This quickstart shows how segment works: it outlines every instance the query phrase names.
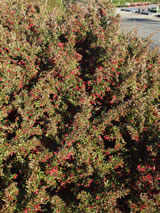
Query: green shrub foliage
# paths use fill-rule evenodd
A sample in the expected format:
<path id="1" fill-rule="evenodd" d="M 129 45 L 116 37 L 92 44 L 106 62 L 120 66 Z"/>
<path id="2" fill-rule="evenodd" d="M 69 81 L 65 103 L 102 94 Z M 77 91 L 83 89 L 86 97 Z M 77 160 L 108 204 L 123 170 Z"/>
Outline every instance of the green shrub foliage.
<path id="1" fill-rule="evenodd" d="M 157 54 L 148 50 L 148 42 L 142 41 L 132 34 L 125 35 L 119 33 L 119 17 L 114 15 L 114 10 L 110 4 L 102 1 L 91 1 L 86 5 L 70 4 L 65 13 L 61 18 L 51 15 L 44 3 L 25 1 L 16 1 L 2 0 L 0 5 L 0 124 L 0 211 L 8 213 L 22 212 L 26 213 L 39 212 L 81 213 L 128 212 L 159 212 L 160 204 L 159 188 L 160 182 L 159 164 L 160 150 L 159 124 L 160 72 L 160 60 Z"/>

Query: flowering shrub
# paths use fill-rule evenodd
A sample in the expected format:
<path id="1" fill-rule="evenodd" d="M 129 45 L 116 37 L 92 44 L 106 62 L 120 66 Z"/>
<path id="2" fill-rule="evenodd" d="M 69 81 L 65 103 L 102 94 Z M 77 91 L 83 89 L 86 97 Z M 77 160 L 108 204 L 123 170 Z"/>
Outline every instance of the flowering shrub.
<path id="1" fill-rule="evenodd" d="M 111 4 L 100 1 L 91 1 L 87 7 L 79 7 L 75 4 L 70 4 L 62 18 L 58 19 L 50 14 L 43 4 L 37 2 L 32 4 L 28 1 L 15 3 L 7 0 L 1 2 L 0 15 L 0 118 L 0 202 L 1 212 L 94 212 L 159 212 L 160 204 L 159 187 L 160 183 L 159 164 L 159 132 L 160 65 L 160 60 L 157 53 L 148 52 L 148 43 L 140 40 L 133 34 L 125 35 L 119 33 L 119 17 L 114 15 L 114 11 Z"/>

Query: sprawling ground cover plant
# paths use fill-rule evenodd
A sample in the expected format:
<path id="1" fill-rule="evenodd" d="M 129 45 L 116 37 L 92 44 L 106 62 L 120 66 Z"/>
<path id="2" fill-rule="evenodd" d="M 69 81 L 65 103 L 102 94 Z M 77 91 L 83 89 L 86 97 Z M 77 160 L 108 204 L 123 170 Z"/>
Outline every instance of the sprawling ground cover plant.
<path id="1" fill-rule="evenodd" d="M 66 13 L 58 20 L 50 14 L 43 3 L 1 1 L 0 12 L 0 139 L 0 212 L 69 212 L 159 212 L 160 205 L 159 186 L 160 179 L 158 159 L 160 155 L 159 146 L 159 131 L 160 63 L 159 57 L 155 54 L 148 52 L 148 44 L 141 41 L 133 34 L 126 36 L 119 33 L 119 17 L 114 16 L 112 5 L 105 4 L 101 1 L 91 1 L 87 7 L 79 7 L 74 4 L 67 8 Z"/>

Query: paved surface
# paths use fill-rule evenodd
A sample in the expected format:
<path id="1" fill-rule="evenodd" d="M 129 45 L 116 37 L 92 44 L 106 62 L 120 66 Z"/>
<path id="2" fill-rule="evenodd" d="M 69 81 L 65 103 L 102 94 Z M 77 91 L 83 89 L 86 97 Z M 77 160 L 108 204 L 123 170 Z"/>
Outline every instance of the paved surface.
<path id="1" fill-rule="evenodd" d="M 119 13 L 121 17 L 121 30 L 124 32 L 132 31 L 132 30 L 136 29 L 137 31 L 138 36 L 142 37 L 140 38 L 145 38 L 150 35 L 152 35 L 152 38 L 153 42 L 152 46 L 159 46 L 160 48 L 160 17 L 158 17 L 151 15 L 144 15 L 131 12 L 128 12 L 120 11 L 120 9 L 117 9 L 117 13 Z"/>

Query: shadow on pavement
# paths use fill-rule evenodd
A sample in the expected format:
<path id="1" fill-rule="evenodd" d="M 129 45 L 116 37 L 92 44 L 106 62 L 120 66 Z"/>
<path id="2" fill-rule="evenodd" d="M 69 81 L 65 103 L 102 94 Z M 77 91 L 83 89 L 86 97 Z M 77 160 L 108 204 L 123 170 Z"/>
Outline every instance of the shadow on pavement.
<path id="1" fill-rule="evenodd" d="M 160 19 L 159 21 L 155 20 L 146 19 L 136 18 L 126 18 L 122 21 L 125 22 L 133 22 L 131 21 L 136 22 L 134 21 L 139 22 L 147 22 L 151 24 L 156 24 L 160 23 Z"/>

